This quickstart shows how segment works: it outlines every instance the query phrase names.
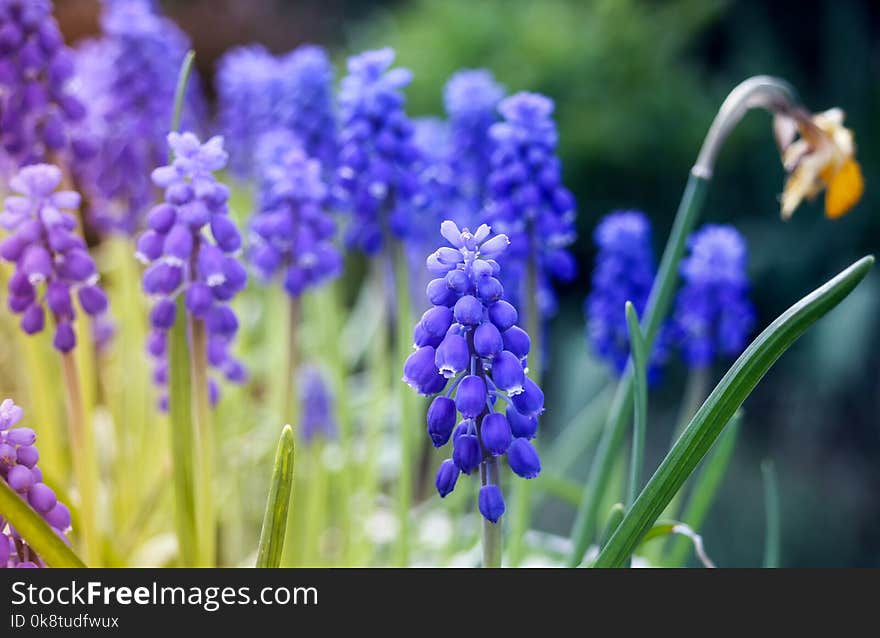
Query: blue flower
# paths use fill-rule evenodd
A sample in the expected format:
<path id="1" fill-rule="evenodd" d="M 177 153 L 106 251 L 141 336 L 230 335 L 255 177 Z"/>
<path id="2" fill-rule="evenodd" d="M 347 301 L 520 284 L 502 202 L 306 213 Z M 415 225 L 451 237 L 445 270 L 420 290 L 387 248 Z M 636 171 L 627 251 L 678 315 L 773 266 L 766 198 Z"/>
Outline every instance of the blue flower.
<path id="1" fill-rule="evenodd" d="M 308 155 L 319 160 L 325 171 L 331 172 L 336 162 L 336 123 L 333 96 L 333 68 L 325 51 L 317 46 L 303 45 L 283 56 L 275 57 L 260 45 L 235 48 L 225 54 L 219 63 L 217 81 L 220 109 L 220 123 L 230 151 L 232 170 L 241 177 L 251 176 L 260 166 L 257 155 L 262 137 L 279 132 L 291 134 Z"/>
<path id="2" fill-rule="evenodd" d="M 682 349 L 685 361 L 692 367 L 703 367 L 709 365 L 719 355 L 734 357 L 742 352 L 755 322 L 755 312 L 748 297 L 749 281 L 746 273 L 747 261 L 747 248 L 745 240 L 733 227 L 709 224 L 693 234 L 688 241 L 689 254 L 681 263 L 680 270 L 684 284 L 676 300 L 674 315 L 674 333 Z"/>
<path id="3" fill-rule="evenodd" d="M 84 126 L 85 131 L 99 148 L 95 160 L 76 170 L 90 202 L 89 220 L 100 229 L 133 233 L 140 229 L 144 213 L 155 196 L 149 173 L 168 159 L 166 135 L 171 120 L 179 68 L 190 45 L 188 37 L 170 20 L 157 12 L 156 3 L 146 0 L 115 0 L 106 3 L 101 23 L 104 34 L 98 39 L 85 43 L 77 53 L 77 94 L 90 105 L 89 117 Z M 193 131 L 206 110 L 197 77 L 192 77 L 188 86 L 184 114 L 184 127 Z"/>
<path id="4" fill-rule="evenodd" d="M 245 376 L 243 366 L 227 351 L 238 329 L 238 321 L 229 304 L 233 297 L 245 287 L 246 271 L 235 255 L 242 244 L 237 227 L 228 214 L 229 188 L 217 181 L 213 173 L 225 167 L 227 158 L 221 137 L 213 137 L 203 144 L 193 133 L 170 133 L 167 141 L 174 153 L 173 162 L 152 171 L 153 183 L 165 190 L 165 201 L 151 209 L 147 217 L 148 228 L 139 239 L 137 256 L 148 265 L 143 278 L 143 290 L 156 300 L 150 316 L 153 332 L 148 342 L 148 349 L 157 359 L 154 377 L 160 385 L 165 385 L 165 334 L 177 320 L 174 299 L 183 293 L 187 312 L 195 319 L 204 321 L 208 334 L 208 364 L 232 382 L 241 383 Z"/>
<path id="5" fill-rule="evenodd" d="M 334 439 L 337 434 L 337 426 L 333 412 L 333 397 L 320 370 L 312 366 L 307 366 L 300 371 L 301 428 L 302 436 L 306 444 L 312 441 L 317 437 L 322 437 L 326 440 Z"/>
<path id="6" fill-rule="evenodd" d="M 0 160 L 4 154 L 11 161 L 12 169 L 30 164 L 49 161 L 51 157 L 72 150 L 75 159 L 80 160 L 92 154 L 92 145 L 76 131 L 76 124 L 87 114 L 83 102 L 74 95 L 71 89 L 74 66 L 71 52 L 65 45 L 48 0 L 0 0 Z"/>
<path id="7" fill-rule="evenodd" d="M 404 381 L 421 394 L 436 395 L 427 412 L 427 431 L 435 447 L 442 447 L 453 439 L 453 457 L 441 465 L 436 481 L 438 491 L 442 497 L 453 490 L 459 473 L 470 474 L 494 457 L 507 456 L 514 473 L 533 479 L 540 471 L 540 460 L 528 440 L 533 437 L 537 428 L 537 418 L 544 410 L 544 396 L 539 387 L 525 376 L 529 347 L 528 335 L 516 325 L 518 311 L 503 298 L 504 290 L 498 278 L 502 272 L 498 262 L 510 243 L 505 235 L 491 236 L 490 226 L 482 225 L 474 232 L 459 229 L 452 220 L 441 223 L 441 233 L 449 244 L 432 253 L 427 260 L 428 271 L 435 277 L 427 286 L 427 295 L 433 306 L 423 314 L 414 331 L 415 351 L 404 364 Z M 496 522 L 504 512 L 503 498 L 498 486 L 488 485 L 482 488 L 479 499 L 480 512 L 490 521 Z M 499 399 L 508 405 L 506 412 L 495 411 Z M 512 345 L 515 351 L 507 350 L 505 343 Z M 457 414 L 462 419 L 456 427 Z"/>
<path id="8" fill-rule="evenodd" d="M 394 51 L 386 48 L 360 54 L 348 59 L 348 75 L 343 78 L 339 93 L 340 125 L 340 145 L 337 169 L 337 196 L 341 204 L 353 216 L 345 235 L 348 245 L 371 255 L 383 248 L 383 234 L 387 231 L 400 238 L 407 238 L 411 233 L 412 218 L 419 186 L 419 177 L 417 169 L 418 151 L 413 139 L 414 128 L 404 109 L 405 100 L 402 90 L 412 79 L 408 69 L 390 68 L 394 59 Z"/>
<path id="9" fill-rule="evenodd" d="M 575 261 L 567 248 L 575 239 L 575 203 L 573 197 L 561 182 L 560 162 L 556 154 L 558 135 L 552 116 L 554 105 L 550 98 L 534 93 L 520 92 L 502 100 L 498 108 L 504 120 L 491 125 L 489 133 L 494 145 L 489 178 L 489 200 L 486 213 L 493 227 L 509 236 L 511 244 L 505 263 L 505 273 L 508 295 L 518 309 L 524 310 L 524 304 L 529 303 L 525 286 L 528 280 L 527 271 L 531 263 L 535 268 L 537 281 L 536 302 L 543 317 L 551 316 L 556 310 L 556 299 L 551 284 L 552 280 L 567 282 L 573 279 L 576 273 Z"/>
<path id="10" fill-rule="evenodd" d="M 8 398 L 0 402 L 0 480 L 4 481 L 15 491 L 46 521 L 56 534 L 67 542 L 66 534 L 71 530 L 71 515 L 69 510 L 57 497 L 53 490 L 43 482 L 43 475 L 38 465 L 39 453 L 36 447 L 36 433 L 30 428 L 14 427 L 22 418 L 23 410 Z M 19 533 L 0 516 L 0 568 L 15 567 L 45 567 L 44 563 Z"/>
<path id="11" fill-rule="evenodd" d="M 265 139 L 262 154 L 266 156 L 263 163 L 259 209 L 251 221 L 252 239 L 249 258 L 257 270 L 266 280 L 282 272 L 284 288 L 290 296 L 298 296 L 306 290 L 338 275 L 342 269 L 342 257 L 332 241 L 336 232 L 336 224 L 328 212 L 328 189 L 323 179 L 320 161 L 309 157 L 301 147 L 284 144 L 281 150 L 275 150 L 275 142 Z M 267 144 L 273 147 L 267 150 Z"/>
<path id="12" fill-rule="evenodd" d="M 55 324 L 54 347 L 65 354 L 75 348 L 76 340 L 72 324 L 76 316 L 71 295 L 76 294 L 84 312 L 92 316 L 102 315 L 108 308 L 107 296 L 97 284 L 98 272 L 84 240 L 76 234 L 77 218 L 71 211 L 79 207 L 81 196 L 74 191 L 56 190 L 63 180 L 61 170 L 54 165 L 36 164 L 22 168 L 10 182 L 11 190 L 17 194 L 6 198 L 0 218 L 0 226 L 12 232 L 0 244 L 0 258 L 16 265 L 8 284 L 10 310 L 21 315 L 21 329 L 28 334 L 41 333 L 45 324 L 45 309 L 50 312 Z"/>
<path id="13" fill-rule="evenodd" d="M 625 312 L 625 301 L 631 301 L 640 317 L 645 309 L 655 274 L 654 258 L 651 243 L 651 228 L 647 217 L 639 211 L 616 211 L 604 217 L 594 231 L 593 238 L 598 250 L 592 275 L 591 290 L 585 304 L 588 337 L 597 355 L 611 366 L 616 373 L 620 374 L 624 371 L 629 355 L 629 340 Z"/>
<path id="14" fill-rule="evenodd" d="M 453 220 L 462 225 L 474 224 L 483 208 L 487 194 L 487 185 L 494 146 L 489 134 L 490 127 L 498 120 L 497 108 L 506 91 L 496 82 L 490 71 L 483 69 L 464 69 L 452 74 L 444 88 L 444 103 L 449 122 L 448 164 L 451 182 L 456 190 L 451 212 Z"/>

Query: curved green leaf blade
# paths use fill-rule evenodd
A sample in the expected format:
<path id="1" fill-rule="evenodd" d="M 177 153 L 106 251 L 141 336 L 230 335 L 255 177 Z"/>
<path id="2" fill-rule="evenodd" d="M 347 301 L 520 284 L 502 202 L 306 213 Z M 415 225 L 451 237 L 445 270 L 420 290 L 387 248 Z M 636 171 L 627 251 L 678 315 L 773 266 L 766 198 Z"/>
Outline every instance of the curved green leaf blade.
<path id="1" fill-rule="evenodd" d="M 626 502 L 626 507 L 631 507 L 641 487 L 647 420 L 647 382 L 646 377 L 647 355 L 647 346 L 639 323 L 639 319 L 633 304 L 628 300 L 625 305 L 625 312 L 633 362 L 634 415 L 634 422 L 628 491 Z"/>
<path id="2" fill-rule="evenodd" d="M 81 568 L 86 566 L 80 558 L 61 540 L 44 519 L 23 500 L 4 480 L 0 479 L 0 513 L 9 523 L 27 542 L 49 567 L 54 567 L 58 568 L 69 567 Z"/>
<path id="3" fill-rule="evenodd" d="M 275 568 L 279 566 L 283 551 L 293 479 L 294 455 L 294 439 L 291 425 L 284 425 L 276 452 L 272 479 L 262 526 L 256 563 L 257 568 Z"/>
<path id="4" fill-rule="evenodd" d="M 775 361 L 811 325 L 842 301 L 865 276 L 875 262 L 872 256 L 866 256 L 789 308 L 755 339 L 733 365 L 712 392 L 650 480 L 612 537 L 600 553 L 594 565 L 598 567 L 618 567 L 622 566 L 709 449 L 725 425 Z"/>

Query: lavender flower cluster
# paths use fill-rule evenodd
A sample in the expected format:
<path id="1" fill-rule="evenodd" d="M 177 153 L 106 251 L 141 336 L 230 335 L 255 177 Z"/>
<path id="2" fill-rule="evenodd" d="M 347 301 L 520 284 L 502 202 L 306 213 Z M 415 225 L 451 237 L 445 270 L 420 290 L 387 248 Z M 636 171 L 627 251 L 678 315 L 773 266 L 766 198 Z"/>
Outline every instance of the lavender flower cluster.
<path id="1" fill-rule="evenodd" d="M 39 453 L 35 445 L 36 433 L 31 428 L 13 427 L 23 418 L 23 410 L 10 399 L 5 399 L 0 405 L 0 478 L 22 497 L 53 529 L 60 537 L 67 541 L 66 535 L 71 527 L 71 515 L 69 510 L 57 497 L 53 490 L 43 482 L 43 475 L 38 465 Z M 0 567 L 34 568 L 46 566 L 40 558 L 20 535 L 0 515 Z"/>
<path id="2" fill-rule="evenodd" d="M 224 55 L 218 66 L 217 84 L 220 101 L 220 125 L 228 144 L 233 172 L 242 177 L 258 176 L 262 165 L 258 151 L 265 137 L 276 138 L 291 134 L 309 157 L 319 160 L 324 170 L 330 172 L 336 160 L 336 126 L 333 91 L 333 68 L 325 51 L 318 46 L 304 45 L 283 56 L 274 56 L 261 46 L 254 45 L 234 49 Z"/>
<path id="3" fill-rule="evenodd" d="M 108 301 L 102 289 L 97 285 L 98 275 L 96 267 L 83 239 L 76 235 L 77 219 L 71 211 L 79 208 L 80 198 L 78 193 L 68 190 L 55 191 L 62 181 L 62 173 L 55 165 L 37 164 L 23 168 L 10 182 L 10 187 L 17 194 L 6 198 L 0 218 L 0 226 L 12 232 L 0 244 L 0 258 L 15 265 L 15 270 L 8 283 L 9 307 L 14 313 L 21 315 L 21 329 L 29 335 L 44 330 L 46 308 L 55 322 L 54 347 L 65 354 L 77 345 L 73 323 L 76 313 L 72 297 L 75 292 L 83 312 L 95 318 L 107 311 Z"/>
<path id="4" fill-rule="evenodd" d="M 415 352 L 405 362 L 403 380 L 420 394 L 435 395 L 427 414 L 428 433 L 435 447 L 441 447 L 453 438 L 453 456 L 441 464 L 436 480 L 437 489 L 442 498 L 453 490 L 460 473 L 470 474 L 491 458 L 505 456 L 512 471 L 526 479 L 537 477 L 541 468 L 537 452 L 529 442 L 536 434 L 538 417 L 544 410 L 544 396 L 537 384 L 526 376 L 530 341 L 528 334 L 517 325 L 517 309 L 504 299 L 504 289 L 498 278 L 501 270 L 498 260 L 510 243 L 504 234 L 490 236 L 490 226 L 483 224 L 473 233 L 448 220 L 441 225 L 441 233 L 448 243 L 427 258 L 427 269 L 436 277 L 427 285 L 427 296 L 433 306 L 425 312 L 414 331 Z M 499 486 L 490 480 L 480 488 L 479 505 L 482 515 L 494 524 L 506 510 Z M 499 398 L 508 404 L 505 413 L 494 411 Z"/>
<path id="5" fill-rule="evenodd" d="M 322 175 L 322 167 L 319 160 L 311 157 L 293 140 L 282 136 L 280 147 L 277 139 L 263 139 L 261 155 L 278 158 L 273 160 L 263 160 L 263 173 L 260 186 L 259 211 L 251 218 L 250 261 L 263 279 L 269 279 L 278 273 L 283 273 L 284 288 L 291 297 L 299 296 L 308 288 L 318 285 L 338 275 L 342 269 L 342 257 L 333 242 L 337 226 L 328 212 L 329 191 Z"/>
<path id="6" fill-rule="evenodd" d="M 548 98 L 538 94 L 522 92 L 503 99 L 498 108 L 504 120 L 491 126 L 490 135 L 494 144 L 488 181 L 489 201 L 486 212 L 488 221 L 511 238 L 511 254 L 505 267 L 507 287 L 516 307 L 523 309 L 525 303 L 536 303 L 542 317 L 552 316 L 556 309 L 556 300 L 551 284 L 551 278 L 568 283 L 576 274 L 575 260 L 566 247 L 575 240 L 575 205 L 573 197 L 561 181 L 561 165 L 556 153 L 558 134 L 552 116 L 555 104 Z M 534 267 L 537 299 L 528 301 L 524 283 L 529 281 L 528 271 Z"/>
<path id="7" fill-rule="evenodd" d="M 117 230 L 131 234 L 140 229 L 146 209 L 153 202 L 154 192 L 149 173 L 165 161 L 168 155 L 166 137 L 171 121 L 178 70 L 190 45 L 189 39 L 174 23 L 157 12 L 157 4 L 149 0 L 115 0 L 105 3 L 101 22 L 103 33 L 101 37 L 83 44 L 76 53 L 77 80 L 74 84 L 78 96 L 89 104 L 89 113 L 81 128 L 86 137 L 98 144 L 98 152 L 93 161 L 77 167 L 78 176 L 91 201 L 89 221 L 100 230 Z M 196 79 L 190 81 L 184 107 L 184 125 L 193 131 L 204 114 L 204 103 Z"/>
<path id="8" fill-rule="evenodd" d="M 71 80 L 74 73 L 74 62 L 70 51 L 65 45 L 57 24 L 51 13 L 52 7 L 50 0 L 0 0 L 0 150 L 0 165 L 7 163 L 12 171 L 21 166 L 52 160 L 55 155 L 71 149 L 80 161 L 91 155 L 93 149 L 88 139 L 71 133 L 71 126 L 86 115 L 84 104 L 71 92 Z"/>
<path id="9" fill-rule="evenodd" d="M 228 188 L 214 177 L 213 172 L 224 168 L 227 158 L 221 137 L 213 137 L 203 144 L 193 133 L 170 133 L 167 140 L 175 155 L 172 163 L 153 170 L 152 179 L 156 185 L 165 189 L 165 201 L 152 208 L 147 216 L 148 230 L 141 235 L 137 243 L 137 256 L 148 265 L 143 277 L 143 291 L 157 299 L 149 316 L 153 330 L 148 342 L 148 350 L 157 360 L 156 381 L 162 385 L 167 381 L 166 334 L 177 318 L 176 297 L 183 294 L 185 310 L 194 318 L 205 322 L 208 334 L 208 362 L 231 382 L 242 382 L 245 375 L 243 365 L 229 353 L 229 347 L 238 329 L 238 319 L 228 303 L 246 284 L 246 270 L 234 255 L 241 248 L 241 237 L 235 224 L 228 214 Z M 218 388 L 212 382 L 211 399 L 216 402 Z"/>
<path id="10" fill-rule="evenodd" d="M 391 68 L 395 55 L 390 48 L 361 53 L 348 60 L 348 74 L 342 81 L 338 97 L 340 113 L 340 145 L 337 168 L 337 190 L 339 202 L 353 215 L 346 237 L 347 245 L 371 255 L 381 250 L 386 234 L 406 239 L 412 232 L 413 216 L 419 184 L 418 164 L 419 154 L 413 139 L 415 127 L 404 111 L 405 100 L 402 90 L 411 80 L 411 72 L 402 68 Z"/>

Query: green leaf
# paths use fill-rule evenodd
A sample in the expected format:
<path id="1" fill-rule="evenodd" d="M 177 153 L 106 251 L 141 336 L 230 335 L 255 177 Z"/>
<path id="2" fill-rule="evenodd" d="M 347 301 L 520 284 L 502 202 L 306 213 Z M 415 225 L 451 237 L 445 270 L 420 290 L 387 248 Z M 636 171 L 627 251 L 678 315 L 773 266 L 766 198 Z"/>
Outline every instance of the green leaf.
<path id="1" fill-rule="evenodd" d="M 275 568 L 279 566 L 284 545 L 293 480 L 294 458 L 294 437 L 291 425 L 284 425 L 276 451 L 273 473 L 259 543 L 256 567 L 263 568 Z"/>
<path id="2" fill-rule="evenodd" d="M 771 366 L 807 328 L 842 301 L 867 274 L 874 262 L 873 256 L 866 256 L 789 308 L 755 339 L 733 365 L 712 392 L 650 480 L 608 543 L 601 551 L 595 563 L 596 567 L 619 567 L 625 564 L 634 549 L 693 471 L 733 415 Z"/>
<path id="3" fill-rule="evenodd" d="M 762 462 L 761 469 L 764 487 L 764 492 L 766 516 L 766 525 L 763 565 L 766 569 L 779 567 L 779 559 L 781 539 L 780 511 L 778 482 L 776 476 L 775 467 L 772 461 L 768 459 Z"/>
<path id="4" fill-rule="evenodd" d="M 644 462 L 644 453 L 647 422 L 647 382 L 646 378 L 647 348 L 636 311 L 632 303 L 628 300 L 625 305 L 625 311 L 632 355 L 633 368 L 634 416 L 634 423 L 628 492 L 626 506 L 631 507 L 641 486 L 641 475 Z"/>
<path id="5" fill-rule="evenodd" d="M 607 516 L 605 525 L 600 536 L 600 546 L 604 545 L 611 537 L 624 517 L 626 510 L 622 503 L 616 503 L 610 510 Z"/>
<path id="6" fill-rule="evenodd" d="M 706 459 L 700 472 L 693 480 L 694 486 L 681 516 L 681 521 L 694 529 L 700 529 L 725 475 L 736 444 L 742 418 L 742 410 L 738 410 L 720 436 L 711 455 Z M 690 543 L 686 538 L 677 537 L 671 544 L 668 558 L 662 561 L 666 567 L 678 567 L 683 564 L 690 550 Z"/>
<path id="7" fill-rule="evenodd" d="M 27 542 L 49 567 L 54 567 L 58 568 L 69 567 L 81 568 L 86 566 L 83 562 L 52 529 L 45 520 L 22 499 L 4 480 L 0 479 L 0 513 L 9 523 Z"/>

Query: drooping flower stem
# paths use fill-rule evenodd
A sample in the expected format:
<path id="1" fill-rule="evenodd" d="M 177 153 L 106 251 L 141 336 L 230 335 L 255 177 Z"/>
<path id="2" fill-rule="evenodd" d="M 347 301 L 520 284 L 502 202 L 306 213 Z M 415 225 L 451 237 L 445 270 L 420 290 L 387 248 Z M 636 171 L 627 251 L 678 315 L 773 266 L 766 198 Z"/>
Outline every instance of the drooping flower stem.
<path id="1" fill-rule="evenodd" d="M 500 568 L 502 560 L 502 537 L 501 520 L 494 523 L 482 517 L 482 567 L 487 568 Z M 498 457 L 491 456 L 481 464 L 480 470 L 481 476 L 481 485 L 493 484 L 497 485 L 500 478 L 498 468 Z"/>
<path id="2" fill-rule="evenodd" d="M 207 352 L 207 336 L 204 321 L 188 316 L 189 329 L 191 340 L 190 375 L 191 373 L 195 423 L 198 440 L 198 475 L 196 504 L 198 513 L 197 526 L 199 533 L 199 565 L 206 567 L 214 566 L 216 559 L 216 513 L 214 507 L 214 471 L 215 461 L 214 436 L 210 409 Z"/>
<path id="3" fill-rule="evenodd" d="M 102 563 L 96 516 L 96 509 L 98 502 L 98 493 L 97 462 L 93 432 L 89 426 L 74 352 L 68 352 L 61 355 L 65 391 L 68 429 L 73 469 L 80 495 L 78 527 L 81 532 L 86 563 L 96 568 Z"/>
<path id="4" fill-rule="evenodd" d="M 714 169 L 714 165 L 721 147 L 735 126 L 750 109 L 757 107 L 776 112 L 790 110 L 797 101 L 786 83 L 773 77 L 757 76 L 746 80 L 733 90 L 722 105 L 705 139 L 696 163 L 692 169 L 657 273 L 643 320 L 646 350 L 650 352 L 659 329 L 671 305 L 677 282 L 679 265 L 685 251 L 687 238 L 693 229 L 699 216 Z M 573 567 L 579 565 L 589 545 L 595 537 L 599 507 L 606 490 L 617 452 L 621 445 L 632 408 L 633 386 L 630 365 L 618 386 L 601 439 L 594 456 L 581 504 L 572 531 L 573 548 L 568 563 Z"/>

